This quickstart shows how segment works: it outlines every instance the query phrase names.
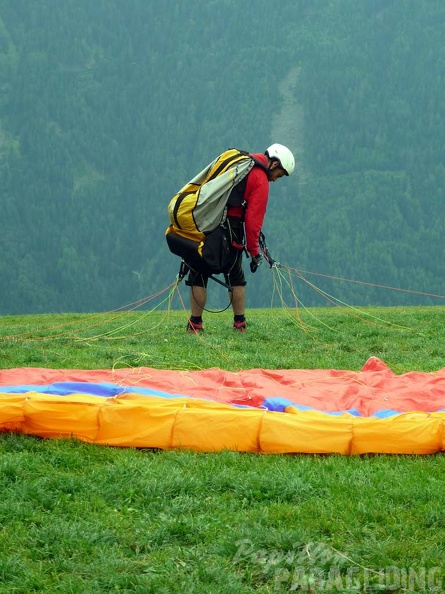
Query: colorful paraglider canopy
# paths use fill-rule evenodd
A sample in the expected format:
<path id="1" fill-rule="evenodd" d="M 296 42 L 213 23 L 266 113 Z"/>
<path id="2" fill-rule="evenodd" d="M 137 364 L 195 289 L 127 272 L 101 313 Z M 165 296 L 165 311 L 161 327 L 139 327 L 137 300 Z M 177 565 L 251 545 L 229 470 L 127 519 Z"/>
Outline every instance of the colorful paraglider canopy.
<path id="1" fill-rule="evenodd" d="M 15 431 L 47 438 L 67 437 L 110 446 L 171 449 L 184 448 L 206 452 L 226 450 L 263 453 L 324 453 L 351 454 L 374 453 L 425 454 L 443 451 L 445 447 L 445 369 L 434 373 L 413 372 L 397 375 L 377 358 L 370 358 L 360 372 L 336 370 L 278 370 L 256 369 L 233 372 L 215 369 L 188 372 L 147 368 L 103 370 L 65 370 L 30 368 L 0 370 L 0 430 Z"/>

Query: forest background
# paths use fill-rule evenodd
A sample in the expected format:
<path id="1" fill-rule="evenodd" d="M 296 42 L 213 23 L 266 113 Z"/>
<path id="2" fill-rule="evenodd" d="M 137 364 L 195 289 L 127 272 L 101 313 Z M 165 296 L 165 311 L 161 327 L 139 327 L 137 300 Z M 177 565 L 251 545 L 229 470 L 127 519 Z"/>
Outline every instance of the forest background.
<path id="1" fill-rule="evenodd" d="M 435 304 L 436 299 L 417 296 L 416 292 L 444 296 L 445 100 L 445 3 L 441 0 L 282 0 L 278 5 L 265 0 L 231 0 L 38 0 L 0 0 L 0 206 L 2 229 L 0 236 L 0 314 L 111 310 L 150 295 L 174 281 L 180 261 L 169 252 L 164 238 L 169 198 L 212 159 L 230 146 L 261 153 L 273 141 L 288 145 L 297 157 L 297 174 L 273 184 L 264 229 L 271 254 L 283 264 L 318 274 L 360 280 L 365 284 L 336 283 L 318 276 L 317 283 L 347 302 L 359 305 Z M 248 307 L 265 307 L 271 302 L 272 286 L 265 266 L 249 282 Z M 303 304 L 320 305 L 318 293 L 305 285 L 296 289 Z M 409 289 L 409 293 L 395 293 L 373 285 Z"/>

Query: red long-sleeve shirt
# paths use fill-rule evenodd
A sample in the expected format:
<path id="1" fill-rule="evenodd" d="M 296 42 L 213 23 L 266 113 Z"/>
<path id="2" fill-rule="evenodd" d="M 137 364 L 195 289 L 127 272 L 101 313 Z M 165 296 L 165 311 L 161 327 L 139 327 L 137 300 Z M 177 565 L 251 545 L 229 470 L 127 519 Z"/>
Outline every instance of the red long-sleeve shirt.
<path id="1" fill-rule="evenodd" d="M 259 254 L 259 235 L 262 228 L 267 207 L 269 191 L 269 182 L 267 174 L 265 170 L 258 166 L 254 166 L 247 177 L 246 189 L 244 195 L 244 199 L 246 203 L 245 218 L 246 249 L 253 258 Z M 229 207 L 227 214 L 229 216 L 242 218 L 244 210 L 240 205 L 235 207 Z M 263 154 L 253 154 L 252 156 L 257 160 L 262 162 L 267 166 L 267 157 Z"/>

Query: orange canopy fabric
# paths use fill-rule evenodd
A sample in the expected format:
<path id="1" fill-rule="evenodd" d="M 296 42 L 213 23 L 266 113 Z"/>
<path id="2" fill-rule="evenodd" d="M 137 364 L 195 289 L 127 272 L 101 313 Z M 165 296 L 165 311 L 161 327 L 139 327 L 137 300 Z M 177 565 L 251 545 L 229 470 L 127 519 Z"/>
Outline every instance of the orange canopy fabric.
<path id="1" fill-rule="evenodd" d="M 0 430 L 19 431 L 43 437 L 74 437 L 88 442 L 127 447 L 167 448 L 186 448 L 209 452 L 225 450 L 271 453 L 291 453 L 295 452 L 352 454 L 367 453 L 432 453 L 444 450 L 445 390 L 445 369 L 433 373 L 413 372 L 397 375 L 377 358 L 370 358 L 360 372 L 341 370 L 278 370 L 256 369 L 233 372 L 216 369 L 187 372 L 146 368 L 104 370 L 84 370 L 25 368 L 0 370 Z"/>

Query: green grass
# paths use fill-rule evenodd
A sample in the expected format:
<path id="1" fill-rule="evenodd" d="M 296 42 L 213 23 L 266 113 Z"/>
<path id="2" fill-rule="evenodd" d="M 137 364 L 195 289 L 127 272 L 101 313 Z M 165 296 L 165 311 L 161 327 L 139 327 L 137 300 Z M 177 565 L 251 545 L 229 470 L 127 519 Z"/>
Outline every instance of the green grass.
<path id="1" fill-rule="evenodd" d="M 0 435 L 0 593 L 12 593 L 196 593 L 230 594 L 304 591 L 309 592 L 445 592 L 445 533 L 444 456 L 367 456 L 363 457 L 254 455 L 225 452 L 217 454 L 108 448 L 62 440 L 48 440 L 5 433 Z M 412 370 L 435 371 L 445 366 L 444 307 L 412 308 L 320 309 L 295 313 L 278 310 L 248 311 L 249 330 L 245 335 L 232 333 L 230 312 L 206 316 L 204 337 L 185 335 L 185 312 L 132 312 L 123 314 L 3 317 L 0 326 L 0 367 L 98 368 L 146 366 L 175 369 L 195 369 L 216 366 L 231 370 L 260 367 L 360 369 L 371 355 L 383 359 L 397 374 Z"/>
<path id="2" fill-rule="evenodd" d="M 188 369 L 219 367 L 229 370 L 263 367 L 276 369 L 295 368 L 329 368 L 359 370 L 370 356 L 382 358 L 397 374 L 412 370 L 433 371 L 443 367 L 445 359 L 445 331 L 443 324 L 445 308 L 441 307 L 363 308 L 359 310 L 348 308 L 331 308 L 299 311 L 282 309 L 254 310 L 248 312 L 248 332 L 244 334 L 233 333 L 231 313 L 227 311 L 217 315 L 208 313 L 204 317 L 205 332 L 202 338 L 185 334 L 187 314 L 179 311 L 126 312 L 94 315 L 51 315 L 4 317 L 0 326 L 0 368 L 19 367 L 96 368 L 148 366 L 157 368 Z"/>

